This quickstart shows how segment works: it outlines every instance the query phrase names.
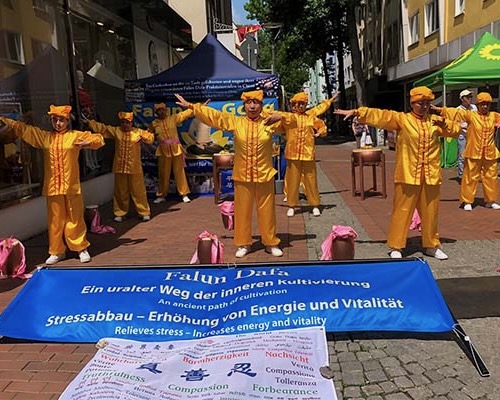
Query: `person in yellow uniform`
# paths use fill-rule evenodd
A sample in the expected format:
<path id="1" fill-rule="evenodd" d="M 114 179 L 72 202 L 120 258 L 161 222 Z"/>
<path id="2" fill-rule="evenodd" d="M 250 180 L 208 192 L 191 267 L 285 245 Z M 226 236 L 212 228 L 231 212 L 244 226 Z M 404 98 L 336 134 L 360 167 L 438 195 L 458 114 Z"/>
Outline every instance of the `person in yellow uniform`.
<path id="1" fill-rule="evenodd" d="M 439 136 L 459 137 L 460 129 L 460 124 L 429 113 L 431 102 L 435 97 L 432 91 L 424 86 L 412 88 L 410 94 L 411 112 L 399 112 L 366 107 L 350 110 L 335 110 L 335 114 L 343 115 L 347 119 L 357 116 L 359 121 L 378 128 L 398 131 L 397 141 L 394 180 L 394 194 L 392 215 L 387 240 L 391 258 L 402 258 L 402 251 L 406 246 L 407 236 L 414 210 L 417 209 L 421 219 L 422 242 L 425 254 L 443 260 L 449 257 L 442 251 L 438 230 L 438 218 L 440 187 L 442 180 L 440 162 L 440 151 Z"/>
<path id="2" fill-rule="evenodd" d="M 238 247 L 234 257 L 241 258 L 249 253 L 252 242 L 252 216 L 255 203 L 259 228 L 262 242 L 265 247 L 266 252 L 278 257 L 284 255 L 279 246 L 280 240 L 276 234 L 275 193 L 274 188 L 274 178 L 277 172 L 273 167 L 272 158 L 273 145 L 272 137 L 281 127 L 280 123 L 268 125 L 265 117 L 261 116 L 264 95 L 262 90 L 242 92 L 241 98 L 244 104 L 245 116 L 237 116 L 231 113 L 219 111 L 205 105 L 188 103 L 182 96 L 175 94 L 178 100 L 177 104 L 185 108 L 192 109 L 196 118 L 208 125 L 221 130 L 232 133 L 234 137 L 234 165 L 233 170 L 234 192 L 234 243 Z"/>
<path id="3" fill-rule="evenodd" d="M 287 164 L 285 178 L 285 183 L 288 207 L 287 216 L 294 217 L 295 209 L 299 204 L 299 189 L 302 178 L 305 189 L 306 197 L 315 217 L 321 214 L 319 209 L 320 199 L 317 178 L 315 155 L 315 137 L 326 134 L 323 121 L 316 117 L 327 111 L 337 96 L 325 100 L 317 106 L 306 111 L 309 96 L 304 91 L 294 95 L 290 101 L 292 113 L 279 113 L 282 117 L 282 123 L 285 129 L 286 140 L 285 153 Z"/>
<path id="4" fill-rule="evenodd" d="M 490 111 L 492 96 L 486 92 L 481 92 L 476 97 L 477 112 L 460 108 L 441 107 L 432 107 L 443 116 L 453 120 L 467 122 L 467 141 L 463 155 L 465 165 L 461 183 L 460 198 L 464 211 L 471 211 L 479 181 L 482 180 L 485 207 L 500 210 L 500 206 L 497 202 L 498 190 L 498 160 L 500 153 L 495 144 L 495 133 L 496 127 L 500 126 L 500 113 Z"/>
<path id="5" fill-rule="evenodd" d="M 72 251 L 78 252 L 81 263 L 89 262 L 91 258 L 87 249 L 90 244 L 86 237 L 87 229 L 84 219 L 84 207 L 80 184 L 79 155 L 80 150 L 84 148 L 97 149 L 104 145 L 104 140 L 102 134 L 95 134 L 69 129 L 71 106 L 67 105 L 61 106 L 51 105 L 48 113 L 50 117 L 53 130 L 48 131 L 16 121 L 0 117 L 1 121 L 12 128 L 18 137 L 32 146 L 43 150 L 44 156 L 44 179 L 42 193 L 46 197 L 48 222 L 49 256 L 45 263 L 51 266 L 64 259 L 67 247 Z"/>
<path id="6" fill-rule="evenodd" d="M 158 118 L 152 122 L 149 129 L 155 134 L 158 145 L 156 152 L 158 159 L 158 171 L 159 177 L 157 197 L 153 202 L 157 204 L 165 201 L 165 197 L 169 194 L 170 176 L 172 171 L 174 176 L 178 193 L 182 197 L 182 201 L 186 203 L 190 202 L 188 195 L 190 191 L 187 180 L 184 167 L 184 149 L 179 139 L 177 126 L 187 119 L 193 117 L 193 111 L 189 109 L 170 116 L 167 115 L 167 106 L 163 102 L 154 106 Z"/>
<path id="7" fill-rule="evenodd" d="M 150 220 L 150 209 L 147 198 L 141 159 L 141 141 L 147 144 L 153 143 L 154 139 L 154 135 L 148 131 L 139 129 L 133 126 L 133 112 L 119 112 L 118 117 L 120 121 L 120 126 L 116 127 L 103 124 L 93 120 L 88 120 L 87 123 L 92 130 L 101 132 L 105 138 L 110 138 L 115 140 L 115 151 L 113 165 L 113 172 L 115 177 L 113 203 L 114 219 L 117 222 L 122 222 L 129 212 L 130 196 L 134 204 L 137 212 L 145 222 Z"/>

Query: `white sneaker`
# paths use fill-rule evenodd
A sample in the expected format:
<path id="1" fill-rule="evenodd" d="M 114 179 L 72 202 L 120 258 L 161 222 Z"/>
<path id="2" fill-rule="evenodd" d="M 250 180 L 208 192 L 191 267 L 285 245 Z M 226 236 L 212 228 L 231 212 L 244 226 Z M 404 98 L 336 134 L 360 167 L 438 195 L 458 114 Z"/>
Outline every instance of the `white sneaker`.
<path id="1" fill-rule="evenodd" d="M 486 203 L 485 206 L 487 208 L 491 208 L 495 210 L 499 210 L 500 209 L 500 205 L 498 203 L 494 202 L 488 202 L 490 203 Z"/>
<path id="2" fill-rule="evenodd" d="M 401 251 L 397 250 L 392 250 L 389 255 L 390 255 L 390 258 L 395 259 L 400 259 L 402 258 L 402 254 Z"/>
<path id="3" fill-rule="evenodd" d="M 185 203 L 190 203 L 191 201 L 190 199 L 187 195 L 182 197 L 182 201 Z"/>
<path id="4" fill-rule="evenodd" d="M 266 252 L 271 254 L 276 257 L 280 257 L 283 256 L 283 252 L 279 247 L 275 246 L 267 246 L 265 250 Z"/>
<path id="5" fill-rule="evenodd" d="M 314 207 L 312 211 L 313 216 L 320 216 L 321 214 L 321 213 L 318 207 Z"/>
<path id="6" fill-rule="evenodd" d="M 286 195 L 283 199 L 283 202 L 287 202 L 287 197 Z"/>
<path id="7" fill-rule="evenodd" d="M 470 204 L 465 204 L 463 208 L 465 212 L 466 211 L 472 211 L 472 205 Z"/>
<path id="8" fill-rule="evenodd" d="M 236 258 L 242 258 L 248 254 L 249 252 L 249 251 L 248 247 L 244 246 L 240 247 L 239 247 L 236 252 L 235 255 Z"/>
<path id="9" fill-rule="evenodd" d="M 424 254 L 435 258 L 440 260 L 444 260 L 448 259 L 448 256 L 439 248 L 426 248 L 424 252 Z"/>
<path id="10" fill-rule="evenodd" d="M 287 212 L 287 217 L 293 217 L 294 215 L 294 208 L 289 208 Z"/>
<path id="11" fill-rule="evenodd" d="M 146 215 L 142 217 L 142 220 L 145 221 L 150 221 L 151 217 L 148 215 Z"/>
<path id="12" fill-rule="evenodd" d="M 114 219 L 115 222 L 121 222 L 123 221 L 123 217 L 119 216 L 115 216 Z"/>
<path id="13" fill-rule="evenodd" d="M 154 204 L 158 204 L 166 201 L 164 197 L 157 197 L 153 202 Z"/>
<path id="14" fill-rule="evenodd" d="M 65 259 L 65 255 L 64 253 L 62 254 L 51 255 L 46 259 L 45 264 L 48 265 L 53 265 Z"/>
<path id="15" fill-rule="evenodd" d="M 91 261 L 91 258 L 87 250 L 86 249 L 80 252 L 79 253 L 80 262 L 82 263 L 86 263 Z"/>

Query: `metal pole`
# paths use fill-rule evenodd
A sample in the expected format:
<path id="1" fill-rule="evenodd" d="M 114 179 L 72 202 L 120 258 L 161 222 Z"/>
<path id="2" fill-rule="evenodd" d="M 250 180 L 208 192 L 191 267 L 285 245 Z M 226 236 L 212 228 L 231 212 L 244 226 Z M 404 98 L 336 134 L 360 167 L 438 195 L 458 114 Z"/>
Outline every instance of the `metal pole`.
<path id="1" fill-rule="evenodd" d="M 275 42 L 273 37 L 271 44 L 271 59 L 272 57 L 271 73 L 274 74 L 275 72 Z"/>

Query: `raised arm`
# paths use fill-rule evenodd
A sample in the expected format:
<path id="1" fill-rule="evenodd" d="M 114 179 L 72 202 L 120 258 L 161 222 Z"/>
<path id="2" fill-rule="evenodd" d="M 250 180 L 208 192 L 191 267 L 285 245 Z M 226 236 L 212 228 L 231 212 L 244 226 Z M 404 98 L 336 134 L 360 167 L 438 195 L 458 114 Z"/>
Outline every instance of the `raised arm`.
<path id="1" fill-rule="evenodd" d="M 452 137 L 457 138 L 461 132 L 461 128 L 460 124 L 455 121 L 438 116 L 432 116 L 432 121 L 433 125 L 438 126 L 439 130 L 438 134 L 441 136 Z"/>
<path id="2" fill-rule="evenodd" d="M 88 120 L 87 124 L 88 124 L 89 128 L 94 132 L 98 132 L 102 134 L 104 138 L 115 138 L 116 136 L 116 130 L 119 129 L 119 128 L 101 123 L 94 120 Z"/>
<path id="3" fill-rule="evenodd" d="M 471 116 L 470 114 L 472 111 L 461 109 L 463 108 L 445 107 L 447 106 L 439 107 L 431 105 L 431 109 L 438 113 L 443 117 L 449 119 L 453 121 L 463 121 L 469 123 L 471 122 Z"/>
<path id="4" fill-rule="evenodd" d="M 359 107 L 358 109 L 344 110 L 338 109 L 333 112 L 335 114 L 344 116 L 344 120 L 354 117 L 358 117 L 358 122 L 367 124 L 377 128 L 389 130 L 400 130 L 402 126 L 401 117 L 402 113 L 391 110 L 384 110 L 375 108 Z"/>
<path id="5" fill-rule="evenodd" d="M 27 124 L 4 117 L 0 117 L 0 120 L 6 125 L 13 129 L 16 136 L 20 138 L 27 143 L 36 148 L 43 148 L 44 138 L 47 134 L 50 134 L 50 132 L 41 129 Z"/>
<path id="6" fill-rule="evenodd" d="M 175 103 L 184 108 L 191 109 L 194 111 L 194 116 L 200 120 L 201 122 L 214 128 L 229 132 L 233 132 L 235 128 L 235 115 L 228 113 L 219 111 L 207 106 L 199 104 L 193 104 L 185 100 L 182 96 L 175 94 L 175 96 L 179 100 Z"/>
<path id="7" fill-rule="evenodd" d="M 318 116 L 324 113 L 330 108 L 332 104 L 338 96 L 340 92 L 337 92 L 332 98 L 324 100 L 320 103 L 306 112 L 309 115 Z"/>
<path id="8" fill-rule="evenodd" d="M 140 140 L 147 144 L 151 144 L 153 143 L 155 138 L 154 134 L 146 130 L 139 129 Z"/>
<path id="9" fill-rule="evenodd" d="M 104 146 L 105 143 L 102 135 L 98 133 L 93 133 L 85 131 L 79 134 L 75 145 L 81 148 L 86 148 L 94 150 Z"/>

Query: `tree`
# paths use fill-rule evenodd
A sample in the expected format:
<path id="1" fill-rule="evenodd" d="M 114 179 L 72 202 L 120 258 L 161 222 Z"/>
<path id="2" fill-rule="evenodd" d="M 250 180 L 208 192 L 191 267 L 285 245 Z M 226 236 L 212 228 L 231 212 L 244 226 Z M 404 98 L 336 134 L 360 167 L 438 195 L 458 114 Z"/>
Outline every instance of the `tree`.
<path id="1" fill-rule="evenodd" d="M 345 106 L 345 92 L 343 74 L 343 55 L 350 50 L 353 60 L 353 71 L 355 79 L 358 104 L 364 104 L 365 95 L 364 82 L 364 76 L 361 64 L 361 56 L 357 37 L 355 13 L 360 4 L 360 0 L 249 0 L 245 6 L 245 10 L 249 13 L 248 18 L 257 19 L 260 23 L 273 22 L 279 22 L 283 24 L 282 31 L 282 37 L 279 44 L 281 48 L 286 44 L 284 55 L 285 59 L 277 60 L 278 72 L 284 60 L 288 66 L 291 60 L 307 67 L 312 67 L 318 59 L 322 61 L 327 85 L 326 91 L 328 96 L 332 95 L 333 89 L 331 84 L 334 80 L 329 76 L 332 72 L 327 63 L 328 55 L 336 53 L 339 63 L 339 76 L 337 80 L 341 93 L 341 104 Z M 282 80 L 288 80 L 282 74 Z M 294 73 L 288 69 L 287 73 Z"/>

